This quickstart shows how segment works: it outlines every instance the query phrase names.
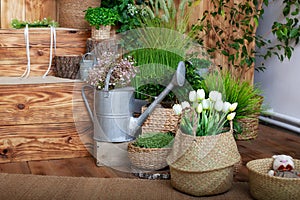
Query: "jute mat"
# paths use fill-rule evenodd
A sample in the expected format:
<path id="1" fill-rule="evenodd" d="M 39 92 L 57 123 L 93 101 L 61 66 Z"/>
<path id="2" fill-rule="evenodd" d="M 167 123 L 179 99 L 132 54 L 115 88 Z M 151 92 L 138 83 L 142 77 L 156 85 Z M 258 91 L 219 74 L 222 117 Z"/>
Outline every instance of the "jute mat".
<path id="1" fill-rule="evenodd" d="M 28 200 L 40 200 L 57 199 L 62 200 L 66 199 L 79 200 L 84 200 L 103 199 L 108 200 L 112 199 L 121 200 L 153 200 L 178 200 L 192 199 L 217 200 L 244 200 L 251 199 L 247 183 L 234 183 L 232 189 L 224 194 L 208 197 L 193 197 L 177 191 L 172 188 L 169 180 L 155 180 L 135 179 L 113 178 L 97 178 L 75 177 L 44 176 L 38 175 L 9 174 L 0 174 L 0 199 L 13 200 L 17 199 Z"/>

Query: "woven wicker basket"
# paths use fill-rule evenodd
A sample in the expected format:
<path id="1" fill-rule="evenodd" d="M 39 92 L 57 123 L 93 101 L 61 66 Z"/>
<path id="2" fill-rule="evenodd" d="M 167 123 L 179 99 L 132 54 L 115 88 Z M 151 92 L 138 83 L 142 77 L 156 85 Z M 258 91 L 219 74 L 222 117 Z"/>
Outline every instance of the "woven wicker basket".
<path id="1" fill-rule="evenodd" d="M 166 159 L 170 152 L 172 148 L 142 148 L 134 146 L 132 141 L 128 145 L 128 156 L 133 166 L 137 167 L 144 170 L 157 170 L 162 169 L 168 166 Z M 179 119 L 178 115 L 175 115 L 172 109 L 156 107 L 155 109 L 147 119 L 144 123 L 142 127 L 142 134 L 146 133 L 155 132 L 165 132 L 163 133 L 171 132 L 176 133 Z M 144 112 L 146 108 L 144 106 L 141 111 Z"/>
<path id="2" fill-rule="evenodd" d="M 242 128 L 242 133 L 240 134 L 235 134 L 236 141 L 237 140 L 249 140 L 257 138 L 258 134 L 259 119 L 258 118 L 260 114 L 261 113 L 256 113 L 251 115 L 246 118 L 238 119 L 238 122 L 241 124 Z M 257 105 L 257 110 L 260 110 L 261 107 L 264 99 L 263 96 L 258 96 L 259 100 L 258 104 Z"/>
<path id="3" fill-rule="evenodd" d="M 196 137 L 185 134 L 183 134 L 180 129 L 177 132 L 172 150 L 167 159 L 167 163 L 169 164 L 171 171 L 171 182 L 172 186 L 182 192 L 196 196 L 202 196 L 213 195 L 225 192 L 231 188 L 233 179 L 234 165 L 240 161 L 240 155 L 238 151 L 236 143 L 233 137 L 232 130 L 225 133 L 212 136 L 208 136 Z"/>
<path id="4" fill-rule="evenodd" d="M 286 178 L 270 176 L 268 175 L 268 171 L 272 168 L 273 158 L 267 158 L 265 159 L 259 159 L 248 162 L 246 166 L 249 170 L 249 180 L 250 192 L 253 197 L 259 200 L 300 200 L 300 178 Z M 300 160 L 294 159 L 295 169 L 300 171 Z"/>
<path id="5" fill-rule="evenodd" d="M 143 148 L 137 147 L 133 145 L 133 141 L 128 144 L 128 155 L 131 162 L 135 167 L 146 170 L 158 170 L 164 168 L 168 165 L 166 161 L 166 159 L 169 154 L 171 150 L 171 148 Z"/>
<path id="6" fill-rule="evenodd" d="M 257 115 L 250 117 L 246 118 L 238 119 L 238 122 L 241 124 L 243 131 L 241 134 L 235 134 L 235 138 L 238 140 L 248 140 L 257 138 L 258 133 L 258 129 L 259 123 L 258 115 Z"/>
<path id="7" fill-rule="evenodd" d="M 98 40 L 109 39 L 110 37 L 111 26 L 100 26 L 99 30 L 97 30 L 93 25 L 91 33 L 92 37 L 92 39 Z"/>

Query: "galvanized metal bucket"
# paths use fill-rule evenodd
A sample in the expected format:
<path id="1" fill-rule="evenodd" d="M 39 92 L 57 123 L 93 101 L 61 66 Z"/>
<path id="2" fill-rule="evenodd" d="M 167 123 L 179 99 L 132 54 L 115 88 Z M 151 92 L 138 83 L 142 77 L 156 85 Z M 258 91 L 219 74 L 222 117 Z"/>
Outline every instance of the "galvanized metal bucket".
<path id="1" fill-rule="evenodd" d="M 93 67 L 97 62 L 97 60 L 95 54 L 91 53 L 87 53 L 83 55 L 80 63 L 80 71 L 79 69 L 80 75 L 80 79 L 84 81 L 87 81 L 88 77 L 89 70 L 93 68 Z M 93 59 L 86 59 L 87 56 L 89 56 Z"/>

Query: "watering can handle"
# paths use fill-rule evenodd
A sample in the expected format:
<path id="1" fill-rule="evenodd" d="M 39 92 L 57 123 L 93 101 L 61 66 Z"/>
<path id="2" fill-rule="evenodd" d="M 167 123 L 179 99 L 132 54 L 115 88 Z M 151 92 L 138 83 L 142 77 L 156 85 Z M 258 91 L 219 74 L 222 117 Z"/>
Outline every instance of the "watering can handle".
<path id="1" fill-rule="evenodd" d="M 89 53 L 85 53 L 82 57 L 82 63 L 88 55 L 91 55 L 93 58 L 93 65 L 96 64 L 97 60 L 96 61 L 96 57 L 94 53 L 87 52 Z"/>
<path id="2" fill-rule="evenodd" d="M 108 92 L 109 88 L 109 83 L 111 75 L 115 67 L 116 66 L 112 67 L 111 67 L 108 72 L 106 76 L 105 82 L 104 91 Z"/>
<path id="3" fill-rule="evenodd" d="M 85 88 L 86 88 L 88 87 L 93 89 L 94 91 L 94 87 L 91 85 L 85 85 L 82 87 L 81 94 L 82 92 L 82 97 L 84 101 L 86 107 L 92 121 L 93 123 L 94 121 L 93 112 L 92 112 L 90 107 L 89 104 L 89 103 L 86 96 L 85 92 Z"/>

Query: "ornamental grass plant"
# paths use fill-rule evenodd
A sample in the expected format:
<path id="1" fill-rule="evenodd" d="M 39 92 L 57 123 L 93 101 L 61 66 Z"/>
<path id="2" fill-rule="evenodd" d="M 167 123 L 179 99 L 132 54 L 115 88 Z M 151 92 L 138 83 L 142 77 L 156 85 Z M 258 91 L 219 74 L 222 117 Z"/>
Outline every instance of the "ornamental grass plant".
<path id="1" fill-rule="evenodd" d="M 227 71 L 214 71 L 214 72 L 207 74 L 204 79 L 201 83 L 201 87 L 207 92 L 215 90 L 222 91 L 223 97 L 225 101 L 232 102 L 237 102 L 238 106 L 235 111 L 236 112 L 236 116 L 233 121 L 234 129 L 235 133 L 242 133 L 242 129 L 241 125 L 238 121 L 239 119 L 250 118 L 261 113 L 262 109 L 264 109 L 260 106 L 262 103 L 262 95 L 261 97 L 262 92 L 257 85 L 251 85 L 249 82 L 240 80 L 232 75 Z"/>

